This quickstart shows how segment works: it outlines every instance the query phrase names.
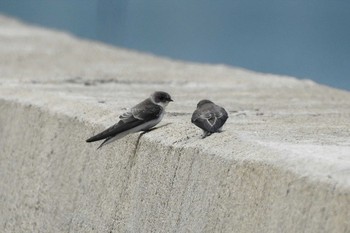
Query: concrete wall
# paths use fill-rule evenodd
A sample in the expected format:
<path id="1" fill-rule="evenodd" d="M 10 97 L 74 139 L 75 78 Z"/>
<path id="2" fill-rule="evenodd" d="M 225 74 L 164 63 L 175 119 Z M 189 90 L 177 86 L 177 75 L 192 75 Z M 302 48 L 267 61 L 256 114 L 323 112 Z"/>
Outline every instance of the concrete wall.
<path id="1" fill-rule="evenodd" d="M 350 94 L 310 82 L 241 70 L 220 65 L 214 66 L 179 62 L 124 50 L 74 38 L 68 35 L 21 24 L 9 18 L 0 17 L 0 232 L 345 232 L 350 232 Z M 161 124 L 165 126 L 139 137 L 136 133 L 96 151 L 97 144 L 86 144 L 84 139 L 116 122 L 118 115 L 156 90 L 164 90 L 170 92 L 175 102 L 168 106 L 168 112 Z M 209 98 L 226 108 L 231 113 L 223 132 L 200 140 L 201 131 L 189 122 L 198 99 Z"/>

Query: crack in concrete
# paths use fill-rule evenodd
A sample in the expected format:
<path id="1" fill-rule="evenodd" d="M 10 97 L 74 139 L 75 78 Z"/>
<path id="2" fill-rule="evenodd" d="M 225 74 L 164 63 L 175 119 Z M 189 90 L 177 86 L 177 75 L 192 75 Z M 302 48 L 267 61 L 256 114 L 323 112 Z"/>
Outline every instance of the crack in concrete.
<path id="1" fill-rule="evenodd" d="M 171 186 L 169 190 L 169 195 L 165 204 L 165 206 L 169 207 L 167 206 L 169 206 L 169 202 L 171 195 L 171 193 L 174 188 L 174 183 L 177 173 L 177 169 L 178 171 L 180 161 L 182 154 L 182 148 L 179 152 L 179 153 L 175 169 L 174 168 L 174 172 L 171 182 L 170 181 Z"/>
<path id="2" fill-rule="evenodd" d="M 184 202 L 184 198 L 186 193 L 188 189 L 188 185 L 190 180 L 190 178 L 192 174 L 193 166 L 195 159 L 195 158 L 193 155 L 189 169 L 189 172 L 186 181 L 185 188 L 182 194 L 180 206 L 181 206 L 178 215 L 176 222 L 176 226 L 175 229 L 179 229 L 179 227 L 181 219 L 184 206 L 183 207 Z"/>
<path id="3" fill-rule="evenodd" d="M 83 163 L 83 165 L 78 178 L 78 183 L 81 184 L 82 179 L 84 171 L 86 170 L 86 167 L 89 159 L 87 156 Z M 72 212 L 73 214 L 76 210 L 77 206 L 77 202 L 79 195 L 77 190 L 73 198 L 73 203 Z M 70 220 L 69 218 L 68 229 L 68 233 L 70 233 L 71 232 L 72 224 L 74 216 L 75 215 L 71 215 Z"/>
<path id="4" fill-rule="evenodd" d="M 179 164 L 181 157 L 182 153 L 181 155 L 181 150 L 178 156 L 177 164 L 174 171 L 173 177 L 171 181 L 171 189 L 170 192 L 173 188 L 174 182 L 177 172 L 179 165 Z"/>
<path id="5" fill-rule="evenodd" d="M 145 131 L 138 135 L 136 142 L 135 148 L 134 148 L 133 152 L 129 158 L 128 162 L 127 163 L 128 172 L 126 176 L 126 182 L 123 182 L 123 183 L 125 187 L 123 187 L 122 192 L 120 196 L 120 199 L 124 200 L 126 195 L 127 195 L 128 191 L 127 188 L 128 190 L 127 184 L 129 184 L 130 176 L 131 178 L 133 168 L 135 165 L 136 164 L 137 152 L 140 146 L 141 137 L 147 133 L 152 132 L 150 131 L 156 130 L 171 124 L 172 123 L 168 123 L 158 127 L 155 127 L 147 131 Z M 116 202 L 115 205 L 115 211 L 113 215 L 114 216 L 113 219 L 112 223 L 109 229 L 108 228 L 108 232 L 113 232 L 115 229 L 115 225 L 117 222 L 120 223 L 120 222 L 125 219 L 122 219 L 119 221 L 117 221 L 118 204 Z"/>

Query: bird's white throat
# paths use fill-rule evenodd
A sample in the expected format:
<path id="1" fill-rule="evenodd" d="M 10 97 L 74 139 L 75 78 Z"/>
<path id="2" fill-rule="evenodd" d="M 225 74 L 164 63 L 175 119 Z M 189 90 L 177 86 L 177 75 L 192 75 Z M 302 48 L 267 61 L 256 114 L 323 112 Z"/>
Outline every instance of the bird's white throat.
<path id="1" fill-rule="evenodd" d="M 168 102 L 158 102 L 160 103 L 155 103 L 158 105 L 164 108 L 165 110 L 165 107 L 170 103 Z"/>

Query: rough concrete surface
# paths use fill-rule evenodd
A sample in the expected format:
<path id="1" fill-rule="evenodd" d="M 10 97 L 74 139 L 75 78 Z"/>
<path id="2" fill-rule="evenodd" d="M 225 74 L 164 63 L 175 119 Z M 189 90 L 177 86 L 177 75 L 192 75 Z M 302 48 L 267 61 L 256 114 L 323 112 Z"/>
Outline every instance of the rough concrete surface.
<path id="1" fill-rule="evenodd" d="M 0 20 L 0 224 L 0 232 L 284 232 L 350 232 L 350 93 L 315 84 L 311 81 L 254 72 L 221 65 L 208 65 L 175 61 L 79 39 L 68 34 L 26 25 L 1 15 Z M 132 134 L 97 151 L 98 143 L 86 144 L 85 139 L 116 122 L 120 114 L 146 97 L 155 90 L 169 91 L 175 101 L 169 105 L 161 127 L 142 136 Z M 189 122 L 198 100 L 208 98 L 225 107 L 230 116 L 222 132 L 200 140 L 201 131 Z"/>

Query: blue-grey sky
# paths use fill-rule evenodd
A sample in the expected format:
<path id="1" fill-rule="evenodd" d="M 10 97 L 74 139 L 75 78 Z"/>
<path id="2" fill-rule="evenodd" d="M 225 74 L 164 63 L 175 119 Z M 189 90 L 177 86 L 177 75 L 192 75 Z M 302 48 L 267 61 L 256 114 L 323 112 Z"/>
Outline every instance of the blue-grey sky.
<path id="1" fill-rule="evenodd" d="M 154 0 L 63 0 L 55 1 L 33 0 L 20 1 L 12 0 L 0 0 L 0 12 L 39 25 L 68 31 L 78 36 L 101 41 L 118 46 L 135 49 L 173 58 L 198 62 L 227 64 L 262 72 L 281 74 L 310 79 L 314 81 L 339 88 L 350 90 L 350 1 L 342 0 L 270 0 L 266 1 L 256 0 L 178 0 L 174 1 Z"/>

